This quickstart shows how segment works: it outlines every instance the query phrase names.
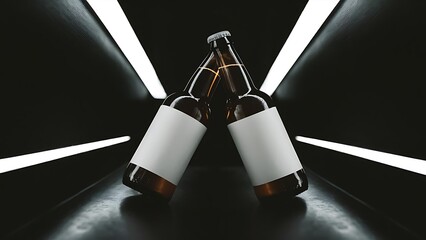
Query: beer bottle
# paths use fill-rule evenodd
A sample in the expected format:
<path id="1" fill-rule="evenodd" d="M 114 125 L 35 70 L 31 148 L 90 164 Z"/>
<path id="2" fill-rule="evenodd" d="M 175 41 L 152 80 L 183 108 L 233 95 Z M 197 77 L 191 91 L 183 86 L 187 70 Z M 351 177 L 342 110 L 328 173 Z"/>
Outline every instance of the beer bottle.
<path id="1" fill-rule="evenodd" d="M 169 201 L 173 194 L 178 183 L 204 134 L 209 120 L 211 111 L 209 105 L 210 100 L 219 80 L 216 63 L 213 53 L 209 52 L 207 56 L 191 77 L 184 90 L 180 92 L 173 93 L 166 98 L 160 107 L 126 169 L 123 178 L 123 183 L 129 187 L 134 189 L 144 194 L 160 197 L 159 199 Z"/>
<path id="2" fill-rule="evenodd" d="M 229 31 L 222 31 L 208 37 L 207 41 L 216 58 L 222 83 L 227 93 L 227 98 L 225 106 L 225 111 L 228 128 L 252 183 L 258 199 L 262 201 L 271 201 L 290 198 L 308 189 L 307 177 L 290 140 L 279 114 L 270 96 L 257 89 L 254 85 L 248 72 L 237 53 L 234 47 Z"/>

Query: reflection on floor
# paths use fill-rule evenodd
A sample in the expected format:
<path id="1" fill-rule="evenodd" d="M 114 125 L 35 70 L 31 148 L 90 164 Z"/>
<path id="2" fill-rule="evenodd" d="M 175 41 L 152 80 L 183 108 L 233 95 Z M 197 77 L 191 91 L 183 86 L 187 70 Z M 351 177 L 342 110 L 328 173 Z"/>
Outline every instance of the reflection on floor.
<path id="1" fill-rule="evenodd" d="M 308 169 L 309 189 L 292 200 L 277 206 L 260 205 L 255 196 L 246 173 L 242 167 L 212 168 L 191 166 L 185 173 L 172 199 L 168 205 L 155 204 L 148 198 L 132 190 L 121 184 L 121 177 L 124 170 L 123 166 L 86 191 L 60 206 L 41 219 L 15 233 L 12 237 L 21 238 L 27 237 L 48 239 L 261 239 L 415 239 L 412 235 L 382 217 L 326 182 Z"/>

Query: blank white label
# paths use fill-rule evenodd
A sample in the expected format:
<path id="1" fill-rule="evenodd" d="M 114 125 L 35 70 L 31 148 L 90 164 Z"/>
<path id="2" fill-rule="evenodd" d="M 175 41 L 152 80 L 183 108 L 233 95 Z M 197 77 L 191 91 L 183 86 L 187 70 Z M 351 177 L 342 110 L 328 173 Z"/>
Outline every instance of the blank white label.
<path id="1" fill-rule="evenodd" d="M 291 174 L 301 169 L 302 166 L 295 151 L 277 110 L 276 107 L 273 107 L 240 120 L 227 125 L 253 185 L 258 186 Z"/>
<path id="2" fill-rule="evenodd" d="M 174 184 L 177 185 L 186 168 L 205 132 L 207 128 L 198 121 L 186 114 L 169 106 L 161 105 L 157 113 L 140 144 L 130 162 L 154 173 Z"/>

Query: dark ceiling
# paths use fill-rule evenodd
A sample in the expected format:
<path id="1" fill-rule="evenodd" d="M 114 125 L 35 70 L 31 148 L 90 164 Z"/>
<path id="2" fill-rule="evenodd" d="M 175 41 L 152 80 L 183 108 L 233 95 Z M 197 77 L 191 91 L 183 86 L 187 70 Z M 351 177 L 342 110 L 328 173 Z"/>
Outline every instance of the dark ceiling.
<path id="1" fill-rule="evenodd" d="M 188 80 L 206 55 L 209 49 L 205 39 L 211 34 L 223 30 L 229 30 L 233 35 L 237 50 L 248 69 L 256 86 L 260 87 L 270 68 L 307 2 L 307 0 L 265 1 L 260 4 L 254 1 L 154 1 L 120 0 L 119 2 L 155 68 L 165 89 L 168 94 L 184 88 Z"/>

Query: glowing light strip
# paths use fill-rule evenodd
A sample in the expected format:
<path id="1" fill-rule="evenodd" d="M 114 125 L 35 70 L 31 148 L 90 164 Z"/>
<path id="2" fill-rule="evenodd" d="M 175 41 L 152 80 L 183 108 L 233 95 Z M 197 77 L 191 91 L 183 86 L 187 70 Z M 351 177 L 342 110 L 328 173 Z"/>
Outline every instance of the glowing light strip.
<path id="1" fill-rule="evenodd" d="M 98 16 L 120 48 L 137 73 L 152 96 L 157 99 L 164 99 L 167 95 L 150 61 L 126 17 L 117 0 L 87 0 L 87 1 Z"/>
<path id="2" fill-rule="evenodd" d="M 34 153 L 18 156 L 0 159 L 0 173 L 2 173 L 47 162 L 74 155 L 114 145 L 125 142 L 130 140 L 130 136 L 121 137 L 105 140 L 88 143 L 77 145 L 56 149 L 50 150 Z"/>
<path id="3" fill-rule="evenodd" d="M 265 80 L 260 89 L 262 91 L 271 96 L 293 65 L 302 53 L 313 37 L 338 3 L 340 0 L 309 0 L 281 50 L 275 61 L 269 71 Z"/>
<path id="4" fill-rule="evenodd" d="M 296 139 L 297 141 L 328 149 L 344 153 L 387 165 L 395 167 L 424 175 L 426 175 L 426 161 L 424 160 L 407 157 L 388 153 L 357 147 L 343 144 L 310 138 L 301 136 L 297 136 Z"/>

